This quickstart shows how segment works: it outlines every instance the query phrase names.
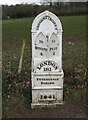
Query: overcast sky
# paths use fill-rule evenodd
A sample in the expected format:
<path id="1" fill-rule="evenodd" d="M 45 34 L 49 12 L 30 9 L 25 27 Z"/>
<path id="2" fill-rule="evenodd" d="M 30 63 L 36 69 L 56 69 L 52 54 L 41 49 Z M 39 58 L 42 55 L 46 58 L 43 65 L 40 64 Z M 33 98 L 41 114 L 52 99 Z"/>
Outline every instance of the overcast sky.
<path id="1" fill-rule="evenodd" d="M 37 3 L 41 1 L 39 0 L 0 0 L 0 4 L 3 5 L 7 4 L 8 5 L 13 5 L 23 3 L 34 3 L 32 2 Z"/>
<path id="2" fill-rule="evenodd" d="M 38 3 L 42 0 L 0 0 L 0 4 L 3 5 L 7 4 L 8 5 L 12 5 L 24 3 L 30 3 L 28 4 L 35 2 L 33 3 Z M 84 2 L 88 0 L 64 0 L 65 1 L 76 2 Z M 63 0 L 57 0 L 59 1 L 63 1 Z"/>

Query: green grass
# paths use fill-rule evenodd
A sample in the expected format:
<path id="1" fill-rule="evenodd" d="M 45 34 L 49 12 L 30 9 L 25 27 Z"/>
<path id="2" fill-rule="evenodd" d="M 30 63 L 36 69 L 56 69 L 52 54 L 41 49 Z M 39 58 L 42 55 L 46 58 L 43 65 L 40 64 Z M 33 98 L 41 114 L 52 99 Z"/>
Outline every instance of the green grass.
<path id="1" fill-rule="evenodd" d="M 69 17 L 60 17 L 61 23 L 62 21 L 63 31 L 63 67 L 66 71 L 67 67 L 69 69 L 74 68 L 70 65 L 73 64 L 85 64 L 86 50 L 86 16 L 71 16 Z M 8 66 L 8 62 L 10 62 L 10 67 L 13 66 L 13 68 L 16 61 L 18 67 L 18 62 L 20 55 L 22 43 L 23 39 L 26 40 L 26 44 L 25 57 L 24 61 L 26 61 L 27 58 L 30 59 L 31 51 L 31 33 L 30 35 L 32 20 L 33 22 L 33 18 L 26 18 L 22 19 L 6 20 L 3 21 L 3 63 L 6 63 Z M 75 45 L 69 45 L 69 42 L 71 42 Z M 27 57 L 26 59 L 26 55 L 27 53 Z M 17 59 L 13 58 L 16 57 Z M 11 64 L 12 62 L 12 65 Z"/>
<path id="2" fill-rule="evenodd" d="M 84 38 L 86 33 L 86 16 L 69 16 L 67 17 L 60 17 L 60 19 L 62 23 L 63 28 L 63 32 L 65 36 L 68 36 L 71 37 L 69 36 L 73 37 L 77 37 Z"/>
<path id="3" fill-rule="evenodd" d="M 19 19 L 3 20 L 3 30 L 2 34 L 3 36 L 2 45 L 3 49 L 2 53 L 3 61 L 3 98 L 5 102 L 6 100 L 7 106 L 7 108 L 5 103 L 4 101 L 3 104 L 7 111 L 10 106 L 8 106 L 9 99 L 14 101 L 15 96 L 19 93 L 22 97 L 23 94 L 24 98 L 26 94 L 27 101 L 31 101 L 29 96 L 32 95 L 29 93 L 30 87 L 29 89 L 30 83 L 28 85 L 27 82 L 30 82 L 31 61 L 31 27 L 33 19 L 34 18 L 22 18 L 24 19 Z M 86 16 L 66 16 L 64 17 L 60 17 L 63 27 L 63 60 L 63 67 L 65 75 L 64 79 L 68 76 L 70 80 L 74 80 L 74 72 L 76 67 L 82 65 L 86 68 Z M 24 53 L 22 69 L 22 73 L 20 75 L 17 73 L 20 56 L 22 44 L 23 40 L 26 40 L 26 44 Z M 18 102 L 17 102 L 16 100 L 14 104 L 11 103 L 13 109 L 15 103 Z M 69 75 L 70 73 L 70 77 Z"/>

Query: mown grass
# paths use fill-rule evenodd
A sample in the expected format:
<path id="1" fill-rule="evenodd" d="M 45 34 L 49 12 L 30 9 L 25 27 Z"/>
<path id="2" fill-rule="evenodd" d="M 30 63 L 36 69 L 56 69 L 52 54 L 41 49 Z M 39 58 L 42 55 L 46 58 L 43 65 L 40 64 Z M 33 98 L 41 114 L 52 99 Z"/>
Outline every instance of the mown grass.
<path id="1" fill-rule="evenodd" d="M 17 105 L 16 102 L 19 103 L 16 101 L 12 105 L 11 100 L 14 102 L 14 98 L 16 98 L 18 94 L 24 99 L 24 102 L 26 99 L 26 103 L 32 102 L 31 101 L 31 95 L 29 86 L 30 88 L 31 86 L 30 81 L 31 61 L 31 25 L 34 18 L 22 18 L 24 19 L 19 19 L 3 20 L 3 30 L 2 34 L 3 36 L 2 44 L 3 52 L 2 50 L 3 68 L 3 78 L 2 76 L 3 82 L 3 106 L 6 111 L 8 111 L 9 108 L 14 108 L 14 104 Z M 78 86 L 83 79 L 83 81 L 85 80 L 84 78 L 78 79 L 75 78 L 75 69 L 78 69 L 79 71 L 79 66 L 82 66 L 81 69 L 81 71 L 83 67 L 84 71 L 86 68 L 86 16 L 66 16 L 64 17 L 60 17 L 63 27 L 63 69 L 65 74 L 64 78 L 66 82 L 65 83 L 65 89 L 70 88 L 69 86 L 74 87 L 77 85 Z M 21 49 L 23 40 L 26 40 L 26 44 L 24 54 L 21 74 L 18 74 L 17 69 L 18 71 L 18 66 L 20 57 Z M 79 81 L 75 83 L 74 80 L 78 80 Z M 8 106 L 9 103 L 9 99 L 11 105 Z M 66 98 L 68 101 L 67 97 L 66 95 Z M 81 98 L 77 97 L 78 98 L 80 99 Z M 77 95 L 78 97 L 78 92 Z"/>
<path id="2" fill-rule="evenodd" d="M 63 26 L 63 66 L 65 70 L 65 67 L 67 67 L 68 66 L 68 69 L 74 68 L 74 66 L 73 65 L 71 66 L 72 63 L 73 63 L 77 65 L 77 64 L 82 64 L 82 63 L 85 64 L 86 61 L 85 61 L 85 58 L 86 58 L 86 16 L 71 16 L 70 17 L 68 16 L 68 17 L 60 17 L 60 19 L 62 23 L 62 26 Z M 33 18 L 15 19 L 14 20 L 5 20 L 3 21 L 3 63 L 6 63 L 7 64 L 7 59 L 10 59 L 11 60 L 10 62 L 12 61 L 13 62 L 13 65 L 17 59 L 13 58 L 16 57 L 16 58 L 19 58 L 20 57 L 20 51 L 21 51 L 22 42 L 23 40 L 26 40 L 26 50 L 25 51 L 27 52 L 27 55 L 28 57 L 26 57 L 26 59 L 23 60 L 26 60 L 27 58 L 29 58 L 30 55 L 31 55 L 31 34 L 30 33 L 32 33 L 30 32 L 31 31 L 31 24 L 32 24 Z M 68 65 L 66 65 L 67 63 L 66 63 L 68 61 L 69 64 Z M 26 50 L 28 50 L 28 52 Z M 24 55 L 26 55 L 26 53 Z M 72 59 L 71 61 L 70 59 Z M 6 62 L 4 62 L 6 60 Z M 18 63 L 18 61 L 17 62 Z M 16 67 L 14 69 L 16 68 Z"/>

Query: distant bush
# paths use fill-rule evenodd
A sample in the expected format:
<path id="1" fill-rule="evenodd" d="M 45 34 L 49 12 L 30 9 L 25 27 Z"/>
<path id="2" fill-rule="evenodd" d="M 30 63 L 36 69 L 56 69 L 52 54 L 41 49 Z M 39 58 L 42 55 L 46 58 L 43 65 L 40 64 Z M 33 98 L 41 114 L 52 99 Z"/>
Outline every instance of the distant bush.
<path id="1" fill-rule="evenodd" d="M 37 15 L 47 9 L 48 10 L 49 10 L 54 13 L 58 16 L 73 15 L 82 15 L 86 14 L 86 3 L 82 2 L 83 3 L 76 3 L 70 2 L 72 3 L 65 4 L 63 3 L 59 4 L 55 4 L 51 6 L 50 4 L 50 6 L 48 5 L 44 6 L 46 5 L 41 5 L 41 6 L 34 4 L 18 4 L 14 6 L 12 4 L 11 6 L 5 5 L 2 6 L 3 15 L 2 16 L 3 19 L 14 18 L 19 18 L 28 17 L 32 17 Z"/>

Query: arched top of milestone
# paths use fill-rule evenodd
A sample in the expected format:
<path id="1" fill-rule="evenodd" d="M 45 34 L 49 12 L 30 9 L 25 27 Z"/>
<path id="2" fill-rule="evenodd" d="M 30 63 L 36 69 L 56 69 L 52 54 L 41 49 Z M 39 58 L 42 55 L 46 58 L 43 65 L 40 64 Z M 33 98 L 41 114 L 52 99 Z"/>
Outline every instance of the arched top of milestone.
<path id="1" fill-rule="evenodd" d="M 53 23 L 55 27 L 56 25 L 57 28 L 55 29 L 59 29 L 57 30 L 62 32 L 62 25 L 59 19 L 56 15 L 52 13 L 47 10 L 43 12 L 38 15 L 34 20 L 32 24 L 32 30 L 30 31 L 35 32 L 36 32 L 40 26 L 41 23 L 46 19 L 47 19 Z"/>

